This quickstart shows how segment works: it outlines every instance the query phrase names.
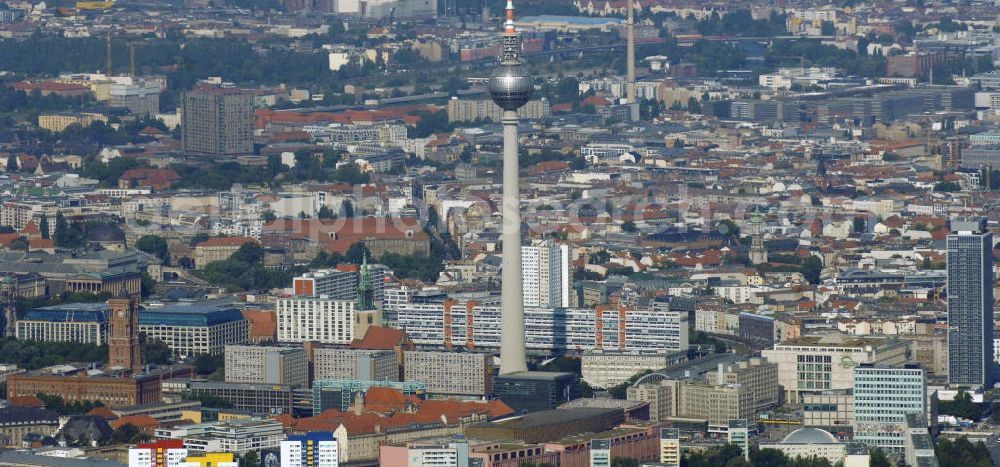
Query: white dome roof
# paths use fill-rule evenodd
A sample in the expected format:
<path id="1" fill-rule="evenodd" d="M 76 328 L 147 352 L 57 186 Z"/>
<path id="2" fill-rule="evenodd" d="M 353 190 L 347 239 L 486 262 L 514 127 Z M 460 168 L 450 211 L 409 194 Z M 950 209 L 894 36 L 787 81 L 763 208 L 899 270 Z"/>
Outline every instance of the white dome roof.
<path id="1" fill-rule="evenodd" d="M 783 439 L 782 444 L 841 444 L 832 434 L 824 430 L 816 428 L 802 428 L 792 432 Z"/>

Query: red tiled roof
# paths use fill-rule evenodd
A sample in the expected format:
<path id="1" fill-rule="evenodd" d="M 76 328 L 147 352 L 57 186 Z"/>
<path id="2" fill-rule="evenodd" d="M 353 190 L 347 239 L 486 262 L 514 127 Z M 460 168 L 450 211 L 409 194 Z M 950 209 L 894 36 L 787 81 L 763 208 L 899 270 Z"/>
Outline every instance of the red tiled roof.
<path id="1" fill-rule="evenodd" d="M 158 448 L 169 449 L 175 449 L 183 447 L 183 440 L 177 439 L 162 439 L 154 442 L 148 443 L 137 444 L 135 448 L 142 449 L 154 449 Z"/>
<path id="2" fill-rule="evenodd" d="M 36 236 L 41 234 L 40 229 L 36 222 L 32 218 L 25 226 L 22 230 L 22 233 L 28 236 Z"/>
<path id="3" fill-rule="evenodd" d="M 138 133 L 144 135 L 153 136 L 166 134 L 161 130 L 152 126 L 148 126 Z"/>
<path id="4" fill-rule="evenodd" d="M 370 388 L 365 397 L 366 414 L 358 415 L 352 412 L 344 412 L 334 409 L 329 409 L 313 417 L 295 419 L 288 415 L 273 417 L 286 427 L 286 431 L 293 433 L 301 433 L 311 431 L 332 431 L 343 425 L 350 435 L 373 433 L 391 428 L 404 427 L 414 424 L 446 423 L 453 426 L 463 418 L 478 414 L 494 419 L 513 414 L 513 410 L 501 401 L 497 400 L 487 402 L 454 400 L 423 400 L 413 396 L 404 396 L 399 390 L 388 388 Z M 413 407 L 417 409 L 413 412 L 409 411 Z"/>
<path id="5" fill-rule="evenodd" d="M 611 105 L 610 101 L 602 97 L 598 96 L 590 96 L 583 100 L 581 104 L 582 106 L 591 105 L 595 107 L 605 107 Z"/>
<path id="6" fill-rule="evenodd" d="M 401 405 L 405 403 L 405 399 L 403 396 L 402 392 L 396 389 L 384 387 L 373 387 L 366 392 L 364 397 L 365 405 L 374 404 L 397 404 Z"/>
<path id="7" fill-rule="evenodd" d="M 265 234 L 283 232 L 289 232 L 293 239 L 305 239 L 324 244 L 327 252 L 345 252 L 354 244 L 373 239 L 395 240 L 402 239 L 410 239 L 420 241 L 429 241 L 429 237 L 423 229 L 419 219 L 411 218 L 353 218 L 349 219 L 321 220 L 317 219 L 280 219 L 266 223 L 261 230 Z"/>
<path id="8" fill-rule="evenodd" d="M 553 171 L 561 171 L 569 169 L 569 163 L 565 161 L 543 161 L 535 165 L 533 169 L 533 173 L 543 173 Z"/>
<path id="9" fill-rule="evenodd" d="M 552 113 L 567 112 L 571 111 L 573 107 L 571 103 L 563 103 L 559 104 L 551 104 L 551 109 Z"/>
<path id="10" fill-rule="evenodd" d="M 130 424 L 141 430 L 147 430 L 159 427 L 158 421 L 149 415 L 139 414 L 141 415 L 133 415 L 120 418 L 109 423 L 112 428 L 116 429 L 127 424 Z"/>
<path id="11" fill-rule="evenodd" d="M 360 266 L 356 264 L 350 263 L 340 263 L 334 268 L 337 270 L 343 272 L 357 272 L 360 270 Z"/>
<path id="12" fill-rule="evenodd" d="M 84 91 L 90 91 L 88 87 L 83 85 L 68 83 L 64 83 L 49 81 L 41 81 L 39 82 L 20 82 L 9 85 L 13 88 L 27 92 L 29 92 L 36 90 L 47 92 L 61 92 Z"/>
<path id="13" fill-rule="evenodd" d="M 119 180 L 129 182 L 146 185 L 158 189 L 164 189 L 168 188 L 175 182 L 180 180 L 180 176 L 173 169 L 141 168 L 126 170 L 121 176 Z"/>
<path id="14" fill-rule="evenodd" d="M 119 417 L 114 413 L 108 407 L 102 406 L 101 407 L 97 407 L 88 411 L 86 415 L 97 416 L 107 419 L 115 419 Z"/>
<path id="15" fill-rule="evenodd" d="M 250 337 L 253 339 L 272 339 L 276 338 L 276 312 L 269 310 L 243 310 L 242 315 L 250 324 Z"/>
<path id="16" fill-rule="evenodd" d="M 16 232 L 11 233 L 6 233 L 0 234 L 0 244 L 6 247 L 10 247 L 11 243 L 19 239 L 22 235 Z"/>
<path id="17" fill-rule="evenodd" d="M 409 340 L 405 330 L 376 326 L 369 327 L 363 339 L 355 341 L 351 343 L 351 348 L 369 350 L 392 350 L 398 345 Z"/>
<path id="18" fill-rule="evenodd" d="M 298 141 L 311 141 L 311 136 L 308 132 L 302 131 L 291 131 L 289 132 L 284 132 L 275 134 L 270 138 L 270 142 L 274 143 L 278 143 Z"/>
<path id="19" fill-rule="evenodd" d="M 45 405 L 40 399 L 35 396 L 13 396 L 8 398 L 8 402 L 13 406 L 24 407 L 29 407 L 36 408 L 45 407 Z"/>
<path id="20" fill-rule="evenodd" d="M 29 242 L 29 250 L 49 250 L 54 248 L 54 240 L 52 239 L 30 238 L 28 242 Z"/>

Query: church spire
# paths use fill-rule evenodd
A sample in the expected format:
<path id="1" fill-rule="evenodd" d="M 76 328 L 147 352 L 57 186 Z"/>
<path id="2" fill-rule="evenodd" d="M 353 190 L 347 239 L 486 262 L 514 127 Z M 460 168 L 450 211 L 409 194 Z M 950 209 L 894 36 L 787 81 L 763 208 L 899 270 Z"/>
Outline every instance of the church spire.
<path id="1" fill-rule="evenodd" d="M 367 251 L 363 256 L 363 262 L 359 269 L 358 276 L 357 305 L 356 303 L 357 310 L 361 311 L 374 310 L 374 293 L 370 270 L 367 261 Z"/>

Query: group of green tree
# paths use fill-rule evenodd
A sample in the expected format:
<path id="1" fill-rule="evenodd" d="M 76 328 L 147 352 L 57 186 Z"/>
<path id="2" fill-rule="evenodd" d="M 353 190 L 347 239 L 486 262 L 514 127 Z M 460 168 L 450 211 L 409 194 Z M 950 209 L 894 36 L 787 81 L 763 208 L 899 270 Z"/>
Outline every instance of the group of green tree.
<path id="1" fill-rule="evenodd" d="M 140 347 L 142 363 L 152 365 L 165 365 L 171 363 L 172 359 L 172 351 L 169 346 L 163 340 L 157 339 L 147 339 L 145 333 L 140 333 Z"/>
<path id="2" fill-rule="evenodd" d="M 163 237 L 156 235 L 144 235 L 136 241 L 135 248 L 139 250 L 147 253 L 161 260 L 166 265 L 170 265 L 170 255 L 168 243 Z"/>
<path id="3" fill-rule="evenodd" d="M 309 181 L 324 182 L 338 182 L 354 184 L 363 184 L 368 182 L 370 178 L 369 174 L 362 172 L 357 164 L 348 163 L 338 165 L 342 152 L 330 149 L 322 153 L 319 157 L 311 151 L 296 151 L 295 156 L 295 166 L 290 168 L 282 163 L 279 155 L 269 155 L 266 166 L 245 166 L 233 161 L 218 163 L 210 162 L 197 165 L 187 164 L 175 164 L 170 167 L 177 172 L 181 179 L 174 187 L 178 188 L 188 188 L 222 190 L 229 190 L 234 183 L 246 185 L 277 186 L 283 183 L 293 183 Z"/>
<path id="4" fill-rule="evenodd" d="M 108 444 L 134 444 L 148 442 L 152 438 L 148 434 L 144 433 L 134 425 L 130 423 L 126 423 L 114 429 Z"/>
<path id="5" fill-rule="evenodd" d="M 85 414 L 95 408 L 105 406 L 101 401 L 72 401 L 68 402 L 62 397 L 58 395 L 52 395 L 40 393 L 35 396 L 45 405 L 45 408 L 60 415 L 80 415 Z"/>
<path id="6" fill-rule="evenodd" d="M 172 86 L 168 92 L 161 94 L 161 105 L 166 111 L 175 107 L 178 97 L 177 89 L 188 89 L 206 76 L 225 76 L 236 83 L 287 83 L 292 86 L 332 88 L 341 80 L 358 78 L 364 75 L 364 69 L 345 69 L 335 73 L 329 72 L 327 55 L 324 51 L 297 52 L 279 47 L 270 48 L 266 53 L 259 53 L 250 42 L 215 39 L 190 39 L 173 33 L 161 38 L 148 38 L 137 44 L 137 66 L 142 70 L 165 71 Z M 61 72 L 94 72 L 94 63 L 104 63 L 106 43 L 104 38 L 67 38 L 50 35 L 37 34 L 29 40 L 0 40 L 0 56 L 8 57 L 9 71 L 32 76 L 54 76 Z M 127 63 L 128 50 L 122 40 L 113 44 L 114 63 Z"/>
<path id="7" fill-rule="evenodd" d="M 960 390 L 951 401 L 939 401 L 938 410 L 941 415 L 950 415 L 968 420 L 978 421 L 982 415 L 982 410 L 981 405 L 973 402 L 971 394 L 964 390 Z"/>
<path id="8" fill-rule="evenodd" d="M 611 463 L 611 467 L 638 467 L 641 465 L 638 459 L 617 457 L 612 459 Z M 550 463 L 543 463 L 537 464 L 529 462 L 521 463 L 519 467 L 556 467 Z"/>
<path id="9" fill-rule="evenodd" d="M 695 26 L 699 33 L 706 36 L 767 37 L 771 37 L 788 34 L 786 27 L 787 16 L 783 14 L 773 13 L 766 19 L 754 19 L 749 10 L 734 10 L 722 16 L 714 12 L 709 16 L 697 22 Z"/>
<path id="10" fill-rule="evenodd" d="M 413 113 L 421 119 L 408 131 L 408 136 L 412 138 L 425 138 L 437 133 L 450 132 L 456 128 L 456 124 L 449 121 L 447 112 L 441 111 L 430 111 L 420 110 Z"/>
<path id="11" fill-rule="evenodd" d="M 379 57 L 374 63 L 358 61 L 343 67 L 334 74 L 329 71 L 327 53 L 319 49 L 301 51 L 285 47 L 289 41 L 275 38 L 258 43 L 208 38 L 190 38 L 173 31 L 162 37 L 147 36 L 135 42 L 137 63 L 140 72 L 164 73 L 172 86 L 161 94 L 161 108 L 165 110 L 175 109 L 182 91 L 188 89 L 206 76 L 226 76 L 228 80 L 244 85 L 274 84 L 281 83 L 325 94 L 324 106 L 354 101 L 353 96 L 341 95 L 344 84 L 361 82 L 370 87 L 422 86 L 421 93 L 441 75 L 432 67 L 416 65 L 427 63 L 417 52 L 405 49 L 394 55 L 389 64 Z M 106 44 L 104 38 L 69 38 L 37 33 L 28 41 L 0 40 L 0 56 L 11 57 L 11 72 L 28 76 L 53 76 L 61 72 L 94 72 L 94 63 L 104 63 Z M 366 37 L 364 28 L 345 29 L 343 21 L 331 19 L 329 34 L 305 36 L 302 40 L 318 43 L 335 43 L 373 46 L 388 39 Z M 116 63 L 127 63 L 129 51 L 125 41 L 115 41 L 112 46 L 112 57 Z M 252 9 L 277 7 L 275 0 L 237 0 L 235 4 L 243 4 Z M 400 25 L 393 29 L 399 40 L 416 38 L 418 29 L 405 25 Z M 461 77 L 445 80 L 446 87 L 463 88 L 468 86 Z M 411 70 L 405 74 L 382 74 L 383 70 L 404 69 Z"/>
<path id="12" fill-rule="evenodd" d="M 224 355 L 200 354 L 194 359 L 194 367 L 198 375 L 208 377 L 209 380 L 221 380 L 224 375 L 224 368 L 225 362 Z"/>
<path id="13" fill-rule="evenodd" d="M 548 0 L 519 0 L 517 4 L 517 13 L 519 16 L 536 15 L 563 15 L 576 16 L 580 14 L 572 2 L 564 2 Z M 490 7 L 491 11 L 503 11 L 506 6 L 506 0 L 489 0 L 488 4 Z"/>
<path id="14" fill-rule="evenodd" d="M 981 442 L 971 443 L 967 437 L 961 437 L 953 441 L 946 438 L 941 438 L 935 447 L 935 452 L 939 467 L 989 467 L 994 465 L 988 448 Z"/>
<path id="15" fill-rule="evenodd" d="M 93 362 L 106 361 L 108 357 L 108 347 L 76 342 L 52 342 L 17 340 L 10 338 L 0 339 L 0 353 L 3 357 L 4 362 L 18 365 L 18 367 L 30 370 L 72 362 Z"/>
<path id="16" fill-rule="evenodd" d="M 245 243 L 231 257 L 226 260 L 209 263 L 199 274 L 204 279 L 210 283 L 236 291 L 266 290 L 288 286 L 291 282 L 291 276 L 285 271 L 266 268 L 263 263 L 265 251 L 258 243 Z"/>
<path id="17" fill-rule="evenodd" d="M 14 114 L 25 120 L 33 120 L 39 114 L 46 112 L 80 109 L 92 102 L 93 98 L 65 97 L 54 94 L 42 95 L 40 91 L 27 92 L 7 86 L 7 83 L 0 82 L 0 118 Z"/>
<path id="18" fill-rule="evenodd" d="M 711 336 L 703 331 L 699 331 L 689 328 L 689 333 L 690 337 L 689 342 L 692 345 L 696 345 L 711 346 L 713 353 L 725 353 L 729 352 L 729 346 L 723 341 Z"/>
<path id="19" fill-rule="evenodd" d="M 126 171 L 137 168 L 141 166 L 140 162 L 132 158 L 121 157 L 112 159 L 106 163 L 96 159 L 89 160 L 82 165 L 80 171 L 80 175 L 87 178 L 96 179 L 102 187 L 113 187 L 118 185 L 118 181 Z"/>
<path id="20" fill-rule="evenodd" d="M 2 338 L 0 342 L 0 353 L 3 357 L 4 362 L 18 365 L 18 367 L 33 370 L 50 366 L 76 362 L 83 363 L 107 361 L 108 355 L 108 346 L 77 342 L 57 342 L 22 340 L 10 338 Z M 144 335 L 140 335 L 140 346 L 143 362 L 156 365 L 169 363 L 172 355 L 169 346 L 161 340 L 155 339 L 146 340 Z"/>
<path id="21" fill-rule="evenodd" d="M 84 222 L 72 222 L 67 219 L 61 211 L 57 211 L 54 222 L 55 224 L 51 238 L 56 247 L 67 248 L 79 248 L 88 245 L 88 232 L 94 228 L 106 228 L 110 225 L 117 229 L 114 222 L 110 220 Z M 50 238 L 49 231 L 49 221 L 47 217 L 43 217 L 39 225 L 42 240 Z"/>
<path id="22" fill-rule="evenodd" d="M 201 402 L 202 407 L 220 409 L 229 409 L 233 408 L 232 402 L 228 399 L 222 397 L 209 394 L 202 394 L 186 393 L 181 396 L 186 400 Z"/>
<path id="23" fill-rule="evenodd" d="M 102 149 L 109 146 L 116 146 L 128 144 L 143 144 L 155 140 L 152 136 L 141 133 L 145 128 L 153 127 L 165 133 L 169 131 L 161 119 L 145 118 L 122 122 L 113 117 L 108 122 L 96 121 L 87 126 L 72 124 L 57 133 L 41 129 L 36 132 L 39 147 L 50 152 L 59 151 L 87 156 L 94 156 Z M 117 183 L 117 179 L 113 179 L 112 184 Z"/>
<path id="24" fill-rule="evenodd" d="M 87 239 L 85 230 L 86 226 L 79 223 L 70 223 L 64 216 L 61 211 L 57 211 L 52 239 L 55 246 L 66 248 L 76 248 L 84 246 L 87 242 Z M 47 229 L 42 231 L 47 232 Z"/>
<path id="25" fill-rule="evenodd" d="M 820 283 L 823 266 L 822 260 L 816 256 L 811 255 L 803 259 L 794 255 L 773 255 L 768 258 L 769 262 L 764 264 L 754 265 L 753 267 L 761 272 L 799 272 L 811 284 L 818 284 Z M 749 259 L 744 256 L 740 261 L 746 261 L 749 265 Z"/>
<path id="26" fill-rule="evenodd" d="M 716 446 L 700 451 L 690 451 L 681 462 L 684 467 L 835 467 L 827 458 L 815 457 L 804 458 L 800 457 L 790 458 L 780 450 L 751 448 L 748 461 L 741 450 L 735 443 L 721 446 Z M 890 467 L 890 462 L 881 451 L 874 451 L 869 462 L 872 467 Z"/>
<path id="27" fill-rule="evenodd" d="M 774 66 L 798 66 L 804 61 L 808 65 L 843 68 L 849 75 L 865 77 L 879 77 L 885 75 L 887 62 L 885 57 L 879 55 L 869 56 L 859 44 L 858 52 L 842 49 L 813 40 L 784 39 L 774 41 L 768 52 L 767 61 Z"/>

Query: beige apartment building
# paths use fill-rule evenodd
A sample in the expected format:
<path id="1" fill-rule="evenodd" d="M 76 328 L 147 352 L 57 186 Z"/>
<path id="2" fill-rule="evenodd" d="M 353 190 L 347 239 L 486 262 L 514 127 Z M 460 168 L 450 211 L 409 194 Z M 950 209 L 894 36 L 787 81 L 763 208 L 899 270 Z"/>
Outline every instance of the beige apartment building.
<path id="1" fill-rule="evenodd" d="M 482 398 L 492 393 L 494 359 L 492 354 L 421 351 L 405 351 L 404 356 L 404 380 L 422 382 L 427 385 L 427 393 L 434 395 Z"/>
<path id="2" fill-rule="evenodd" d="M 305 350 L 300 347 L 276 347 L 241 345 L 226 345 L 225 350 L 225 381 L 231 383 L 249 383 L 283 385 L 289 385 L 295 387 L 308 387 L 308 363 Z"/>
<path id="3" fill-rule="evenodd" d="M 854 368 L 863 363 L 871 363 L 893 367 L 899 367 L 908 361 L 911 345 L 909 341 L 892 338 L 858 337 L 835 333 L 831 333 L 821 336 L 808 336 L 790 340 L 762 351 L 762 356 L 778 365 L 778 381 L 785 393 L 786 401 L 793 403 L 801 402 L 803 394 L 820 392 L 834 389 L 848 389 L 853 387 Z"/>
<path id="4" fill-rule="evenodd" d="M 585 353 L 581 359 L 581 367 L 582 379 L 592 387 L 605 388 L 611 388 L 626 381 L 633 376 L 645 370 L 659 370 L 688 359 L 685 351 L 671 353 L 629 352 L 592 350 Z"/>
<path id="5" fill-rule="evenodd" d="M 72 124 L 78 124 L 83 127 L 88 127 L 96 121 L 107 122 L 107 118 L 103 115 L 95 113 L 57 113 L 55 114 L 41 114 L 38 118 L 38 124 L 40 128 L 55 132 L 60 132 L 64 130 Z"/>
<path id="6" fill-rule="evenodd" d="M 228 259 L 244 245 L 250 243 L 258 243 L 255 239 L 247 237 L 219 237 L 215 238 L 211 238 L 200 243 L 195 246 L 193 257 L 196 269 L 202 269 L 210 263 L 218 261 L 224 261 Z"/>
<path id="7" fill-rule="evenodd" d="M 477 120 L 489 120 L 495 122 L 501 122 L 503 110 L 491 100 L 477 100 L 453 98 L 449 100 L 447 112 L 448 112 L 449 122 L 471 122 Z M 533 120 L 544 118 L 551 115 L 550 105 L 547 99 L 542 98 L 529 101 L 526 105 L 517 110 L 519 118 Z"/>
<path id="8" fill-rule="evenodd" d="M 231 85 L 221 84 L 201 83 L 191 91 L 184 94 L 180 102 L 183 121 L 182 127 L 182 149 L 188 154 L 219 157 L 246 155 L 254 153 L 254 95 L 252 90 L 242 90 Z"/>
<path id="9" fill-rule="evenodd" d="M 704 374 L 704 378 L 695 377 L 690 379 L 665 379 L 658 382 L 644 383 L 628 389 L 627 396 L 629 400 L 646 401 L 650 403 L 650 419 L 656 421 L 662 421 L 672 417 L 681 417 L 708 420 L 710 430 L 723 431 L 732 419 L 755 419 L 760 412 L 778 404 L 780 392 L 777 382 L 777 365 L 760 358 L 754 358 L 746 361 L 729 364 Z"/>
<path id="10" fill-rule="evenodd" d="M 395 351 L 388 350 L 370 350 L 339 348 L 316 348 L 313 352 L 313 362 L 314 380 L 325 379 L 339 379 L 369 381 L 399 381 L 399 365 Z"/>

